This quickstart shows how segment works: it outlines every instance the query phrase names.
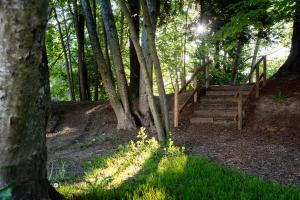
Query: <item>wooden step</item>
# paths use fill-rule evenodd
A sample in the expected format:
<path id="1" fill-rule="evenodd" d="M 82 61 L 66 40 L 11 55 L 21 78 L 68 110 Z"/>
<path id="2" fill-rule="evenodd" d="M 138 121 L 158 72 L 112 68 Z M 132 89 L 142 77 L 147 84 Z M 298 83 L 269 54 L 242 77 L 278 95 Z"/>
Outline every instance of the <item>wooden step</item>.
<path id="1" fill-rule="evenodd" d="M 235 97 L 231 96 L 205 96 L 201 98 L 200 99 L 200 103 L 205 103 L 214 104 L 218 103 L 216 104 L 236 104 L 237 106 L 237 100 L 239 100 Z M 245 97 L 243 100 L 245 101 Z"/>
<path id="2" fill-rule="evenodd" d="M 195 110 L 200 109 L 198 110 L 203 109 L 207 109 L 222 110 L 226 109 L 227 110 L 235 110 L 235 112 L 238 108 L 237 107 L 237 103 L 231 103 L 227 104 L 221 103 L 220 104 L 216 103 L 211 103 L 213 104 L 207 103 L 202 103 L 195 106 Z"/>
<path id="3" fill-rule="evenodd" d="M 204 123 L 216 124 L 227 125 L 236 124 L 236 121 L 233 119 L 219 118 L 203 117 L 194 117 L 190 119 L 190 123 L 193 124 L 206 124 Z"/>
<path id="4" fill-rule="evenodd" d="M 234 119 L 235 115 L 236 117 L 237 111 L 238 110 L 229 110 L 225 109 L 221 110 L 209 109 L 204 109 L 202 110 L 198 110 L 194 111 L 194 115 L 196 115 L 198 117 L 214 117 L 212 118 L 221 117 L 230 117 Z"/>
<path id="5" fill-rule="evenodd" d="M 212 85 L 207 89 L 210 90 L 215 90 L 217 91 L 222 90 L 237 91 L 238 91 L 241 86 L 242 85 Z M 245 91 L 250 90 L 253 85 L 254 84 L 248 84 L 244 86 L 243 89 Z"/>
<path id="6" fill-rule="evenodd" d="M 235 96 L 237 93 L 237 91 L 225 90 L 219 90 L 221 91 L 216 90 L 212 90 L 210 91 L 206 91 L 206 95 L 209 96 L 231 96 L 235 97 Z M 249 93 L 249 91 L 242 91 L 242 93 L 241 91 L 242 95 L 248 95 Z"/>

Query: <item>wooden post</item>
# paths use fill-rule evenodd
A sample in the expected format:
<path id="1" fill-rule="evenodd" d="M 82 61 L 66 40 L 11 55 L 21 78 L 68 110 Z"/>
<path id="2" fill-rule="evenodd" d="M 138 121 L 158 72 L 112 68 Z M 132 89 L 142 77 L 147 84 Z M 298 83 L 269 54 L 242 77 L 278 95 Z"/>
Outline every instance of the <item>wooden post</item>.
<path id="1" fill-rule="evenodd" d="M 267 63 L 266 56 L 264 56 L 263 65 L 263 75 L 264 73 L 263 78 L 263 86 L 266 86 L 267 72 Z"/>
<path id="2" fill-rule="evenodd" d="M 256 98 L 260 97 L 259 96 L 259 88 L 260 90 L 259 83 L 259 65 L 257 65 L 256 68 Z"/>
<path id="3" fill-rule="evenodd" d="M 178 96 L 179 88 L 177 80 L 175 86 L 174 101 L 174 114 L 173 112 L 174 118 L 174 127 L 178 127 L 179 111 L 179 107 Z"/>
<path id="4" fill-rule="evenodd" d="M 243 105 L 243 101 L 242 96 L 243 95 L 239 94 L 238 99 L 238 130 L 241 130 L 242 129 L 243 117 L 243 111 L 242 109 Z"/>
<path id="5" fill-rule="evenodd" d="M 209 86 L 209 79 L 208 81 L 209 75 L 209 65 L 206 65 L 205 68 L 205 88 L 207 89 Z"/>
<path id="6" fill-rule="evenodd" d="M 198 83 L 197 76 L 195 76 L 194 81 L 194 89 L 197 89 L 198 87 Z M 198 91 L 196 91 L 194 95 L 194 103 L 197 103 L 198 99 Z M 194 68 L 194 72 L 196 72 L 196 68 Z"/>

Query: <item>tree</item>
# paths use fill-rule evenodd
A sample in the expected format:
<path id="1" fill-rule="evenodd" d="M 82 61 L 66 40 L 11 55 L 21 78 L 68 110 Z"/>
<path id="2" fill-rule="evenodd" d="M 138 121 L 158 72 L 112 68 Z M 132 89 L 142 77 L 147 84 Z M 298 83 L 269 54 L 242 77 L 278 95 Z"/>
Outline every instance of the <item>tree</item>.
<path id="1" fill-rule="evenodd" d="M 88 78 L 88 73 L 87 68 L 85 63 L 84 42 L 84 18 L 81 7 L 78 7 L 77 2 L 77 0 L 73 0 L 73 11 L 74 9 L 73 17 L 73 21 L 77 39 L 78 47 L 77 53 L 78 55 L 78 67 L 80 96 L 80 100 L 90 100 L 90 94 Z"/>
<path id="2" fill-rule="evenodd" d="M 127 20 L 130 31 L 130 36 L 135 48 L 139 61 L 141 67 L 142 77 L 144 77 L 142 80 L 144 86 L 145 86 L 147 98 L 151 112 L 158 135 L 158 139 L 161 141 L 165 141 L 166 138 L 168 133 L 165 132 L 166 130 L 164 122 L 163 123 L 159 114 L 159 111 L 155 103 L 154 95 L 153 94 L 151 80 L 149 71 L 148 71 L 146 62 L 145 55 L 143 52 L 142 48 L 139 43 L 138 36 L 136 33 L 134 26 L 134 23 L 131 17 L 130 13 L 124 0 L 118 0 L 119 4 L 126 20 Z M 149 12 L 149 10 L 146 11 Z"/>
<path id="3" fill-rule="evenodd" d="M 139 97 L 139 91 L 140 73 L 140 67 L 137 56 L 135 51 L 134 46 L 130 38 L 130 84 L 130 88 L 131 96 L 134 100 L 135 99 Z M 130 11 L 135 27 L 136 34 L 139 35 L 139 25 L 140 5 L 140 1 L 138 0 L 128 0 Z"/>
<path id="4" fill-rule="evenodd" d="M 54 17 L 57 23 L 58 30 L 59 36 L 61 43 L 64 57 L 65 61 L 65 64 L 67 76 L 69 89 L 69 94 L 70 100 L 75 101 L 75 94 L 73 84 L 72 72 L 71 67 L 71 61 L 69 56 L 68 58 L 67 48 L 68 48 L 64 40 L 63 32 L 62 29 L 61 24 L 58 18 L 56 9 L 56 5 L 54 3 Z M 67 36 L 67 40 L 69 39 Z"/>
<path id="5" fill-rule="evenodd" d="M 0 50 L 1 54 L 0 61 L 0 145 L 0 188 L 13 187 L 12 199 L 31 199 L 35 200 L 48 198 L 48 186 L 46 164 L 47 158 L 45 128 L 46 122 L 46 98 L 45 94 L 47 89 L 43 76 L 42 56 L 44 37 L 48 13 L 48 0 L 28 0 L 26 1 L 14 1 L 12 6 L 12 1 L 1 1 L 0 8 Z"/>
<path id="6" fill-rule="evenodd" d="M 283 76 L 292 73 L 300 74 L 300 4 L 299 0 L 296 0 L 295 2 L 295 6 L 293 30 L 293 34 L 291 42 L 291 48 L 290 53 L 286 61 L 275 76 L 278 77 Z"/>
<path id="7" fill-rule="evenodd" d="M 98 69 L 100 73 L 107 93 L 109 97 L 110 103 L 117 117 L 118 124 L 117 127 L 119 129 L 124 129 L 131 130 L 136 128 L 135 122 L 130 112 L 128 112 L 127 104 L 124 104 L 126 100 L 124 95 L 120 100 L 120 95 L 122 95 L 122 91 L 119 96 L 116 90 L 112 74 L 111 68 L 109 68 L 105 61 L 104 56 L 101 49 L 98 36 L 95 25 L 94 17 L 92 15 L 90 4 L 88 0 L 81 0 L 82 5 L 88 31 L 93 50 L 97 63 Z M 120 92 L 123 88 L 118 88 Z M 114 62 L 120 62 L 119 60 Z M 111 11 L 106 11 L 109 12 Z M 120 63 L 115 63 L 118 64 Z"/>

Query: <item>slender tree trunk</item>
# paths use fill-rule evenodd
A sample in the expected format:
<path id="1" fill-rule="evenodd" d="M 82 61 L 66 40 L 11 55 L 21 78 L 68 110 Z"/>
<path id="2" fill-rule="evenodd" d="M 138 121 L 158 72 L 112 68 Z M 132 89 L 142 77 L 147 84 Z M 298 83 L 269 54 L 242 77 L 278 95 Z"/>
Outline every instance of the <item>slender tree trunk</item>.
<path id="1" fill-rule="evenodd" d="M 73 0 L 73 4 L 74 14 L 73 19 L 74 17 L 74 25 L 77 38 L 78 48 L 78 66 L 80 95 L 80 100 L 87 101 L 85 100 L 90 100 L 90 93 L 88 79 L 88 74 L 87 69 L 85 64 L 84 43 L 84 17 L 81 11 L 81 8 L 77 6 L 77 0 Z M 78 11 L 79 8 L 79 13 Z"/>
<path id="2" fill-rule="evenodd" d="M 291 48 L 290 53 L 286 61 L 283 65 L 275 75 L 275 77 L 279 78 L 290 74 L 300 74 L 300 2 L 298 1 L 296 1 L 295 8 L 295 12 L 293 28 L 293 34 L 291 44 Z"/>
<path id="3" fill-rule="evenodd" d="M 99 99 L 99 85 L 101 77 L 98 70 L 97 61 L 95 61 L 94 64 L 94 71 L 95 75 L 94 82 L 94 101 L 98 101 Z M 93 13 L 92 13 L 94 20 L 96 29 L 97 31 L 97 9 L 96 0 L 92 0 L 92 7 Z"/>
<path id="4" fill-rule="evenodd" d="M 151 123 L 150 109 L 145 85 L 144 81 L 145 77 L 143 77 L 143 74 L 141 70 L 140 77 L 139 100 L 139 111 L 144 118 L 143 123 L 144 126 L 149 126 Z M 153 74 L 153 63 L 151 57 L 150 51 L 148 47 L 147 40 L 148 37 L 144 21 L 143 23 L 142 36 L 142 48 L 143 54 L 145 58 L 147 69 L 151 83 L 151 89 L 153 86 L 152 80 Z M 151 20 L 154 27 L 154 29 L 157 22 L 157 19 L 159 7 L 158 1 L 156 0 L 146 0 L 148 1 L 148 5 L 151 15 Z"/>
<path id="5" fill-rule="evenodd" d="M 120 24 L 120 46 L 121 52 L 123 52 L 124 46 L 124 16 L 122 12 L 121 11 Z"/>
<path id="6" fill-rule="evenodd" d="M 119 4 L 124 15 L 127 20 L 129 26 L 130 32 L 130 36 L 135 48 L 139 61 L 141 68 L 143 78 L 144 77 L 143 81 L 146 89 L 149 105 L 154 121 L 155 126 L 158 134 L 158 138 L 161 142 L 165 140 L 165 134 L 162 121 L 161 120 L 157 106 L 156 106 L 154 97 L 152 89 L 151 82 L 148 70 L 147 71 L 147 66 L 145 58 L 145 56 L 139 43 L 139 38 L 135 31 L 134 24 L 133 19 L 132 21 L 131 15 L 128 9 L 124 0 L 118 0 Z"/>
<path id="7" fill-rule="evenodd" d="M 183 48 L 183 67 L 181 75 L 181 86 L 184 86 L 186 83 L 186 48 L 187 38 L 188 26 L 187 28 L 188 24 L 188 17 L 189 5 L 185 14 L 185 29 L 184 33 Z"/>
<path id="8" fill-rule="evenodd" d="M 76 101 L 74 87 L 73 71 L 72 60 L 72 55 L 71 53 L 70 38 L 71 40 L 68 28 L 66 19 L 65 14 L 64 7 L 62 7 L 63 22 L 64 22 L 66 38 L 66 47 L 68 55 L 69 61 L 70 78 L 72 87 L 72 95 L 73 93 L 72 100 L 75 101 Z"/>
<path id="9" fill-rule="evenodd" d="M 220 68 L 220 61 L 219 57 L 220 47 L 220 43 L 221 42 L 217 41 L 215 43 L 215 52 L 214 56 L 215 68 L 218 69 Z"/>
<path id="10" fill-rule="evenodd" d="M 102 53 L 99 41 L 98 34 L 97 35 L 95 24 L 90 5 L 89 0 L 81 0 L 81 2 L 83 9 L 86 21 L 86 25 L 88 30 L 92 46 L 93 51 L 95 55 L 97 62 L 98 69 L 101 75 L 106 91 L 107 92 L 109 97 L 110 103 L 117 117 L 118 123 L 118 124 L 117 128 L 131 130 L 136 128 L 135 124 L 133 124 L 132 119 L 128 118 L 126 114 L 120 99 L 115 89 L 115 86 L 113 80 L 112 74 L 110 69 L 106 63 L 104 57 L 103 53 Z"/>
<path id="11" fill-rule="evenodd" d="M 161 109 L 161 113 L 163 117 L 164 123 L 165 133 L 165 137 L 168 137 L 169 131 L 169 116 L 168 107 L 165 89 L 164 87 L 164 83 L 161 68 L 160 61 L 158 55 L 154 38 L 155 38 L 154 24 L 152 24 L 148 5 L 147 4 L 146 0 L 141 0 L 141 4 L 143 11 L 144 15 L 144 19 L 146 27 L 147 35 L 147 41 L 148 47 L 150 51 L 151 57 L 155 67 L 155 71 L 157 84 L 159 93 L 160 105 Z"/>
<path id="12" fill-rule="evenodd" d="M 134 46 L 131 40 L 132 39 L 128 39 L 130 40 L 130 88 L 131 96 L 134 100 L 135 99 L 139 97 L 139 91 L 140 73 L 140 67 L 138 59 L 135 51 Z M 140 9 L 139 0 L 130 0 L 128 1 L 131 14 L 135 27 L 136 34 L 139 35 L 139 19 Z"/>
<path id="13" fill-rule="evenodd" d="M 102 16 L 104 23 L 109 46 L 110 48 L 113 62 L 116 69 L 116 74 L 117 80 L 118 90 L 121 100 L 126 116 L 128 119 L 128 121 L 132 121 L 132 126 L 136 126 L 135 123 L 134 118 L 131 113 L 131 111 L 128 94 L 128 86 L 127 81 L 125 76 L 125 72 L 123 64 L 122 55 L 119 43 L 117 31 L 113 14 L 110 2 L 110 0 L 100 0 L 99 2 L 101 6 L 102 10 Z"/>
<path id="14" fill-rule="evenodd" d="M 69 91 L 69 97 L 71 101 L 74 101 L 75 99 L 75 97 L 72 84 L 70 72 L 69 61 L 66 48 L 61 27 L 61 25 L 58 19 L 56 10 L 54 7 L 54 16 L 57 23 L 59 35 L 61 43 L 64 56 L 65 62 L 66 71 L 68 83 Z"/>
<path id="15" fill-rule="evenodd" d="M 262 34 L 258 33 L 258 35 L 254 50 L 253 56 L 251 64 L 251 68 L 252 70 L 255 66 L 257 60 L 257 56 L 259 51 L 259 48 L 261 40 L 261 36 L 260 35 Z M 253 82 L 253 73 L 250 77 L 250 80 L 248 81 Z"/>
<path id="16" fill-rule="evenodd" d="M 243 44 L 240 38 L 237 45 L 237 47 L 236 52 L 233 64 L 233 68 L 232 72 L 231 83 L 235 85 L 237 83 L 238 69 L 241 62 L 241 55 L 243 47 Z"/>
<path id="17" fill-rule="evenodd" d="M 1 1 L 0 6 L 0 55 L 0 136 L 0 188 L 4 188 L 11 185 L 14 188 L 12 192 L 12 199 L 30 199 L 35 200 L 48 199 L 48 187 L 46 166 L 47 162 L 46 139 L 45 131 L 46 119 L 46 99 L 47 88 L 43 73 L 45 70 L 42 61 L 43 45 L 48 13 L 48 0 L 32 0 L 30 1 Z"/>

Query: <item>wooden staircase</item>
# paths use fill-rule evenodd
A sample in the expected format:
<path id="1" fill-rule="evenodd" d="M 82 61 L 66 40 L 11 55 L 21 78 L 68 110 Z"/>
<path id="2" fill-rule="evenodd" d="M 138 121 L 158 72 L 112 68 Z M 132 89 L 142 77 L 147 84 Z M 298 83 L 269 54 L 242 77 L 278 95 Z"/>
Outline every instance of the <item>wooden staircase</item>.
<path id="1" fill-rule="evenodd" d="M 213 61 L 208 61 L 201 66 L 194 69 L 194 72 L 191 77 L 180 90 L 177 80 L 175 85 L 174 102 L 174 109 L 173 113 L 174 121 L 174 127 L 178 127 L 179 123 L 180 115 L 190 102 L 194 102 L 194 112 L 190 119 L 190 124 L 196 124 L 207 123 L 228 125 L 229 124 L 237 124 L 240 131 L 243 126 L 243 120 L 248 103 L 251 101 L 251 97 L 255 94 L 255 98 L 259 98 L 259 94 L 262 87 L 266 86 L 267 68 L 267 61 L 266 56 L 262 56 L 258 61 L 251 69 L 249 74 L 244 81 L 242 85 L 214 85 L 210 86 L 209 82 L 211 78 L 209 71 L 209 66 Z M 179 96 L 187 87 L 192 81 L 194 90 L 184 102 L 181 106 L 179 102 Z M 197 79 L 197 74 L 202 73 L 204 74 L 204 80 L 201 81 Z M 255 82 L 251 84 L 254 73 L 255 71 Z M 262 73 L 260 73 L 260 64 L 263 63 L 262 69 Z M 199 95 L 204 92 L 204 95 Z"/>
<path id="2" fill-rule="evenodd" d="M 216 124 L 228 125 L 237 123 L 237 117 L 238 103 L 235 95 L 238 90 L 242 85 L 231 86 L 233 85 L 224 85 L 220 86 L 214 85 L 207 88 L 204 96 L 199 99 L 199 102 L 194 105 L 194 109 L 192 117 L 190 119 L 190 123 L 193 124 L 209 123 Z M 249 95 L 248 94 L 251 89 L 252 85 L 249 84 L 245 86 L 241 92 L 243 96 Z"/>

